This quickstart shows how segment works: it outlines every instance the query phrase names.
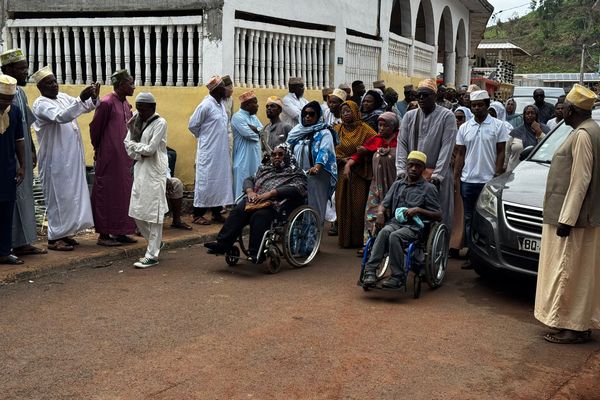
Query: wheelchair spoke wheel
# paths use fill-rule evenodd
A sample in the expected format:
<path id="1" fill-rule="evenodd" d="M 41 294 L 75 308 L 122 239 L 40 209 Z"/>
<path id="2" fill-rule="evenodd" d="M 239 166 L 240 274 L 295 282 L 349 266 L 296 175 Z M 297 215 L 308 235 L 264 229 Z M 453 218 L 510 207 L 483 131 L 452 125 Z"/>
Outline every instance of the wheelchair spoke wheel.
<path id="1" fill-rule="evenodd" d="M 445 276 L 447 267 L 449 247 L 449 235 L 447 227 L 440 223 L 435 223 L 431 228 L 427 241 L 425 267 L 425 273 L 428 285 L 432 288 L 435 288 L 440 286 Z"/>
<path id="2" fill-rule="evenodd" d="M 226 263 L 230 266 L 234 266 L 238 263 L 240 256 L 240 251 L 238 247 L 237 246 L 233 246 L 229 252 L 225 254 L 225 259 Z"/>
<path id="3" fill-rule="evenodd" d="M 378 268 L 376 272 L 377 279 L 381 279 L 388 275 L 389 275 L 390 266 L 389 265 L 389 256 L 385 256 L 385 257 Z"/>
<path id="4" fill-rule="evenodd" d="M 306 205 L 304 205 L 295 209 L 289 216 L 285 229 L 283 241 L 284 258 L 294 267 L 301 267 L 307 265 L 316 255 L 319 249 L 322 236 L 322 224 L 318 215 L 314 209 Z"/>

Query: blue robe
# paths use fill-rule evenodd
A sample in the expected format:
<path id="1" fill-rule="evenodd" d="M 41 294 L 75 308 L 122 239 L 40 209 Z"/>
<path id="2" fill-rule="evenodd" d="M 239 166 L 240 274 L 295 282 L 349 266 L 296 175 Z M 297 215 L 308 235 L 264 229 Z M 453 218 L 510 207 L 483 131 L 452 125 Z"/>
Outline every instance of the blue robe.
<path id="1" fill-rule="evenodd" d="M 255 175 L 261 162 L 261 158 L 260 135 L 254 132 L 248 125 L 252 125 L 260 131 L 263 127 L 256 115 L 251 115 L 246 111 L 241 109 L 234 114 L 231 120 L 231 125 L 234 137 L 233 154 L 233 184 L 234 196 L 236 199 L 243 194 L 243 181 L 247 178 Z"/>

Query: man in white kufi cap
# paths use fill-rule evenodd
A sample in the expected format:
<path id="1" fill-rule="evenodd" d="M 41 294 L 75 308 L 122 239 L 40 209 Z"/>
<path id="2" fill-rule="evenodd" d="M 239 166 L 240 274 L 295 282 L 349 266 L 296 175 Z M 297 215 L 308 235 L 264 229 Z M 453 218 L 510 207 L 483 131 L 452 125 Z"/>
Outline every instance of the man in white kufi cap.
<path id="1" fill-rule="evenodd" d="M 137 95 L 135 102 L 137 111 L 128 123 L 128 132 L 124 141 L 124 145 L 128 155 L 135 160 L 133 184 L 129 209 L 129 216 L 134 219 L 139 230 L 148 243 L 145 255 L 133 264 L 137 268 L 147 268 L 157 265 L 161 246 L 164 214 L 169 210 L 166 198 L 166 188 L 168 164 L 167 149 L 167 121 L 156 113 L 156 99 L 151 93 L 143 92 Z"/>
<path id="2" fill-rule="evenodd" d="M 457 152 L 454 169 L 455 180 L 460 180 L 460 190 L 463 201 L 466 239 L 468 247 L 472 247 L 471 232 L 471 222 L 477 200 L 486 183 L 503 172 L 505 153 L 505 145 L 509 138 L 510 130 L 504 122 L 490 116 L 488 112 L 490 105 L 490 97 L 486 90 L 475 90 L 470 93 L 471 109 L 475 117 L 462 124 L 458 131 L 456 140 Z M 467 261 L 463 266 L 463 269 L 472 269 L 471 263 Z"/>
<path id="3" fill-rule="evenodd" d="M 23 126 L 21 120 L 21 110 L 17 107 L 11 105 L 17 89 L 17 80 L 7 75 L 0 75 L 0 150 L 0 196 L 0 264 L 23 264 L 22 260 L 11 254 L 12 240 L 12 222 L 15 203 L 17 186 L 22 184 L 25 173 Z"/>
<path id="4" fill-rule="evenodd" d="M 197 107 L 189 121 L 188 128 L 197 140 L 195 192 L 194 197 L 194 224 L 208 225 L 214 222 L 225 222 L 220 213 L 223 207 L 234 203 L 231 159 L 229 147 L 228 124 L 228 117 L 224 102 L 227 92 L 221 76 L 213 76 L 206 85 L 209 93 Z M 212 222 L 204 217 L 209 209 L 212 215 Z"/>
<path id="5" fill-rule="evenodd" d="M 281 115 L 281 120 L 289 125 L 294 126 L 301 122 L 300 119 L 301 109 L 309 102 L 303 97 L 305 89 L 304 79 L 301 77 L 290 77 L 288 81 L 288 88 L 289 92 L 283 99 L 283 111 Z"/>
<path id="6" fill-rule="evenodd" d="M 12 225 L 13 252 L 15 256 L 47 253 L 46 250 L 33 245 L 37 240 L 37 236 L 33 187 L 34 169 L 37 163 L 36 149 L 32 139 L 31 126 L 35 119 L 29 106 L 27 97 L 22 87 L 26 86 L 29 73 L 28 63 L 24 53 L 21 49 L 16 48 L 5 51 L 0 56 L 0 61 L 2 73 L 17 79 L 16 93 L 12 104 L 21 110 L 21 122 L 23 127 L 25 175 L 22 184 L 18 186 Z"/>
<path id="7" fill-rule="evenodd" d="M 38 168 L 47 209 L 48 227 L 48 249 L 58 251 L 71 251 L 79 243 L 72 237 L 77 233 L 94 225 L 86 176 L 86 169 L 81 131 L 77 123 L 78 117 L 95 109 L 98 102 L 99 84 L 90 85 L 83 89 L 78 97 L 73 97 L 59 91 L 59 83 L 49 67 L 43 67 L 31 76 L 42 95 L 33 102 L 32 110 L 36 120 L 33 126 L 37 135 L 39 147 L 38 156 Z"/>

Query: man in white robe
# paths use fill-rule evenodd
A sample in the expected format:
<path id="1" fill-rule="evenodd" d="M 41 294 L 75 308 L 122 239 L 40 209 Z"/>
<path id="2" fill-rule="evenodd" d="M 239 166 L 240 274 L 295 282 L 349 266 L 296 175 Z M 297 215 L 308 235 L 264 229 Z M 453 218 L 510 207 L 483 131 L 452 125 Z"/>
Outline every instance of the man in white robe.
<path id="1" fill-rule="evenodd" d="M 548 175 L 544 203 L 542 238 L 535 304 L 535 318 L 555 330 L 546 334 L 543 339 L 553 343 L 564 344 L 584 343 L 590 339 L 592 329 L 600 329 L 600 209 L 597 205 L 600 200 L 600 128 L 590 115 L 597 97 L 594 92 L 576 83 L 564 101 L 563 116 L 566 124 L 574 128 L 563 144 L 557 149 L 553 157 Z"/>
<path id="2" fill-rule="evenodd" d="M 244 194 L 243 187 L 243 183 L 246 179 L 255 175 L 261 162 L 260 131 L 264 127 L 256 116 L 258 109 L 258 101 L 253 91 L 244 92 L 239 98 L 240 102 L 240 108 L 232 117 L 231 124 L 234 135 L 233 168 L 234 186 L 234 197 L 237 198 Z"/>
<path id="3" fill-rule="evenodd" d="M 43 67 L 32 76 L 42 96 L 36 99 L 32 108 L 36 120 L 33 126 L 37 135 L 39 147 L 38 156 L 38 169 L 46 203 L 48 224 L 48 248 L 52 250 L 66 251 L 73 250 L 78 243 L 72 236 L 82 230 L 93 227 L 93 219 L 90 198 L 86 178 L 86 167 L 84 157 L 84 149 L 80 130 L 76 119 L 82 114 L 94 110 L 98 101 L 99 84 L 92 85 L 83 89 L 77 98 L 59 92 L 59 86 L 55 77 L 49 67 Z"/>
<path id="4" fill-rule="evenodd" d="M 21 110 L 25 152 L 24 159 L 25 176 L 22 184 L 17 187 L 17 191 L 12 226 L 13 254 L 17 256 L 35 254 L 46 254 L 46 250 L 33 245 L 37 240 L 37 235 L 33 189 L 34 169 L 37 163 L 37 156 L 30 129 L 35 119 L 29 106 L 27 96 L 22 88 L 27 84 L 28 76 L 28 63 L 24 53 L 21 49 L 12 49 L 0 54 L 0 60 L 3 73 L 16 79 L 18 84 L 16 95 L 13 100 L 13 105 Z"/>
<path id="5" fill-rule="evenodd" d="M 145 256 L 133 264 L 137 268 L 147 268 L 157 265 L 162 242 L 162 234 L 164 214 L 169 211 L 166 195 L 167 180 L 164 172 L 168 169 L 167 145 L 167 122 L 156 113 L 156 101 L 152 93 L 142 92 L 136 98 L 136 107 L 137 111 L 128 124 L 128 132 L 124 142 L 127 153 L 135 161 L 134 170 L 134 178 L 128 215 L 134 219 L 139 230 L 148 243 Z"/>
<path id="6" fill-rule="evenodd" d="M 289 92 L 283 99 L 283 110 L 281 116 L 282 121 L 294 127 L 300 123 L 300 116 L 302 109 L 308 102 L 303 96 L 305 88 L 303 78 L 299 77 L 290 77 L 288 83 Z"/>
<path id="7" fill-rule="evenodd" d="M 211 210 L 213 222 L 225 222 L 220 213 L 222 207 L 234 203 L 232 187 L 232 173 L 227 126 L 227 114 L 223 101 L 225 94 L 225 89 L 221 77 L 214 75 L 206 85 L 210 94 L 204 98 L 194 112 L 189 121 L 188 128 L 197 139 L 196 172 L 194 202 L 194 223 L 202 225 L 208 225 L 212 223 L 204 217 L 205 211 Z"/>

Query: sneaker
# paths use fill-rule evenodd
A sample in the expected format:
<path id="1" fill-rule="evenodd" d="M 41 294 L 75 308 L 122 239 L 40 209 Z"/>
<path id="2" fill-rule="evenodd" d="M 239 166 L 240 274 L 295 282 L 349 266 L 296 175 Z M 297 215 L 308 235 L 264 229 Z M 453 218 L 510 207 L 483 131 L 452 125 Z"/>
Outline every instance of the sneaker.
<path id="1" fill-rule="evenodd" d="M 404 287 L 405 285 L 403 277 L 399 276 L 391 276 L 391 277 L 387 279 L 382 282 L 382 287 L 387 288 L 398 289 Z"/>
<path id="2" fill-rule="evenodd" d="M 365 271 L 363 277 L 363 282 L 362 280 L 363 285 L 367 286 L 371 286 L 376 284 L 377 280 L 376 274 L 374 272 L 370 271 Z"/>
<path id="3" fill-rule="evenodd" d="M 143 258 L 138 261 L 139 262 L 134 263 L 134 266 L 141 269 L 148 268 L 156 265 L 159 264 L 159 261 L 155 259 L 147 258 Z"/>

